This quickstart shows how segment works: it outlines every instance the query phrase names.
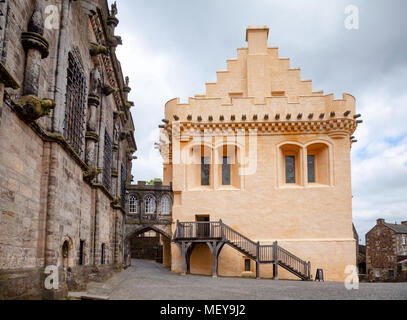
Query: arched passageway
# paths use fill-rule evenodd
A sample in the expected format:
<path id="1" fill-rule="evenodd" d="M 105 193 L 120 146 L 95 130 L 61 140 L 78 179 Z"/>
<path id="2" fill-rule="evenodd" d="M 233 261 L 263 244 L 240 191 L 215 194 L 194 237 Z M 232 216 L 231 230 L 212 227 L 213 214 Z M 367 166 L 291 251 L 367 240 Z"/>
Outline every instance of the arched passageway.
<path id="1" fill-rule="evenodd" d="M 153 260 L 162 264 L 167 267 L 171 267 L 171 237 L 161 229 L 154 226 L 145 226 L 138 229 L 131 233 L 127 238 L 128 255 L 130 259 Z"/>

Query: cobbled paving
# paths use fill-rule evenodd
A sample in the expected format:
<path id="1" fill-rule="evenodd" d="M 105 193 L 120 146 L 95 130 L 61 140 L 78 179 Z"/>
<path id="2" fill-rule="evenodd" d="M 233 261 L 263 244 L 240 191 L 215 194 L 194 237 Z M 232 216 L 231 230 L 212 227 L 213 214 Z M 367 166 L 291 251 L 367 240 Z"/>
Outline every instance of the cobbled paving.
<path id="1" fill-rule="evenodd" d="M 104 284 L 89 284 L 89 291 L 94 294 L 109 295 L 111 300 L 407 300 L 407 283 L 361 283 L 359 289 L 350 291 L 346 289 L 344 283 L 288 281 L 261 280 L 234 278 L 216 278 L 192 275 L 182 276 L 173 273 L 155 262 L 134 260 L 131 267 L 125 271 L 116 275 Z"/>

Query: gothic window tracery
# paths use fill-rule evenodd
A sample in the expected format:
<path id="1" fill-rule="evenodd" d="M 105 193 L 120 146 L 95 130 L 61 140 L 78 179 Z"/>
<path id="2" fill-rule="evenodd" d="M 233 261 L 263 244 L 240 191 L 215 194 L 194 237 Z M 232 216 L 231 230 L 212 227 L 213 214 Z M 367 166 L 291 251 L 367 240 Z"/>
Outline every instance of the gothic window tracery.
<path id="1" fill-rule="evenodd" d="M 145 213 L 148 214 L 154 214 L 155 212 L 155 198 L 152 196 L 147 196 L 144 201 L 144 205 Z"/>
<path id="2" fill-rule="evenodd" d="M 162 215 L 170 215 L 171 211 L 171 202 L 168 196 L 164 196 L 161 200 L 161 209 Z"/>
<path id="3" fill-rule="evenodd" d="M 138 197 L 134 195 L 131 195 L 129 199 L 129 212 L 132 214 L 137 214 L 139 213 L 138 209 L 139 203 Z"/>
<path id="4" fill-rule="evenodd" d="M 103 180 L 103 182 L 106 188 L 110 189 L 111 185 L 111 177 L 112 159 L 113 161 L 112 152 L 112 142 L 110 136 L 106 130 L 105 134 L 104 155 Z"/>

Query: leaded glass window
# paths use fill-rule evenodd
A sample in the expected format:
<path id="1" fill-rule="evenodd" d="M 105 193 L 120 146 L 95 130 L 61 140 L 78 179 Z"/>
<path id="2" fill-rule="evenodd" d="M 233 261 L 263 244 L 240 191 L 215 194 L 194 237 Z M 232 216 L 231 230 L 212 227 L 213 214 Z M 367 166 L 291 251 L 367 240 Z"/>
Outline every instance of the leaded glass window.
<path id="1" fill-rule="evenodd" d="M 111 185 L 111 178 L 112 158 L 112 141 L 110 136 L 106 130 L 105 134 L 104 145 L 104 157 L 103 178 L 103 182 L 106 188 L 110 189 Z"/>
<path id="2" fill-rule="evenodd" d="M 145 213 L 148 214 L 154 214 L 155 212 L 155 198 L 152 196 L 147 196 L 144 201 L 145 209 Z"/>
<path id="3" fill-rule="evenodd" d="M 249 259 L 245 259 L 245 272 L 251 272 L 251 260 Z"/>
<path id="4" fill-rule="evenodd" d="M 76 55 L 70 52 L 68 56 L 67 84 L 66 91 L 66 103 L 64 125 L 64 137 L 79 156 L 82 156 L 83 151 L 85 116 L 86 92 L 86 80 L 80 63 Z"/>
<path id="5" fill-rule="evenodd" d="M 295 156 L 286 156 L 285 162 L 286 172 L 286 183 L 289 184 L 295 184 L 296 182 L 295 162 Z"/>
<path id="6" fill-rule="evenodd" d="M 139 204 L 138 197 L 134 195 L 131 195 L 129 199 L 129 212 L 132 214 L 138 214 L 138 210 Z"/>
<path id="7" fill-rule="evenodd" d="M 201 160 L 201 185 L 204 186 L 209 186 L 210 184 L 210 157 L 202 157 Z"/>
<path id="8" fill-rule="evenodd" d="M 310 183 L 314 183 L 316 182 L 315 173 L 315 156 L 313 155 L 309 155 L 308 158 L 308 182 Z"/>
<path id="9" fill-rule="evenodd" d="M 222 172 L 222 185 L 230 185 L 231 183 L 231 158 L 229 157 L 223 157 Z"/>
<path id="10" fill-rule="evenodd" d="M 171 211 L 170 212 L 170 207 L 171 203 L 169 198 L 166 196 L 164 196 L 161 201 L 161 209 L 162 215 L 170 215 Z"/>

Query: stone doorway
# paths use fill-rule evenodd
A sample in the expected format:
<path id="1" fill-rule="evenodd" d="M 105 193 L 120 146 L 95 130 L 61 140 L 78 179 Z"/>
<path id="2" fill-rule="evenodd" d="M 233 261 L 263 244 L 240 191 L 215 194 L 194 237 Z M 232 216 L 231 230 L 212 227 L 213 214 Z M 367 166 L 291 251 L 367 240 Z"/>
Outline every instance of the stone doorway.
<path id="1" fill-rule="evenodd" d="M 163 255 L 162 253 L 163 247 L 160 234 L 154 231 L 147 231 L 149 232 L 142 233 L 135 236 L 130 240 L 131 259 L 146 260 L 153 260 L 157 262 L 162 263 L 162 259 Z"/>

